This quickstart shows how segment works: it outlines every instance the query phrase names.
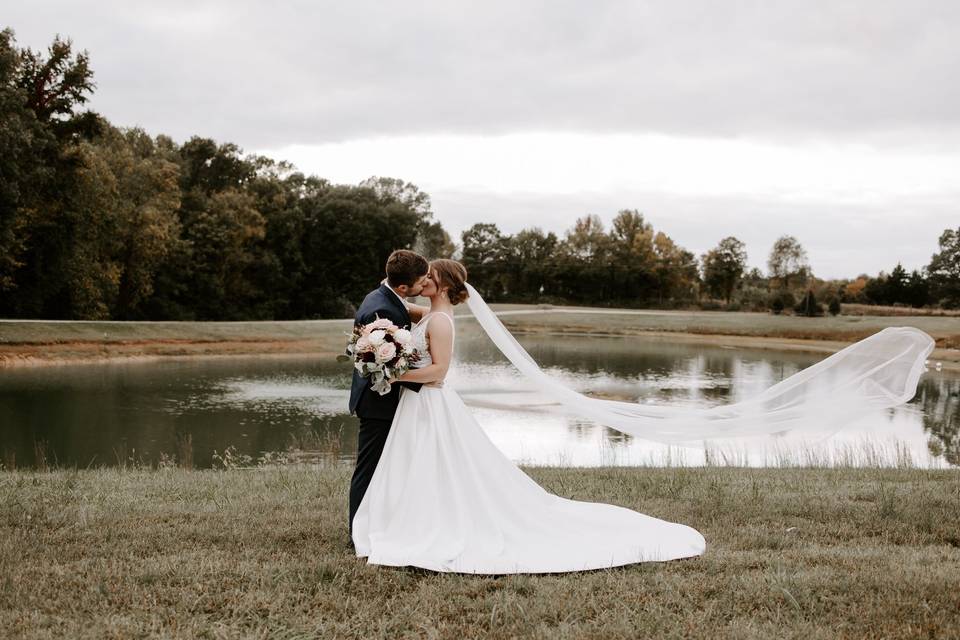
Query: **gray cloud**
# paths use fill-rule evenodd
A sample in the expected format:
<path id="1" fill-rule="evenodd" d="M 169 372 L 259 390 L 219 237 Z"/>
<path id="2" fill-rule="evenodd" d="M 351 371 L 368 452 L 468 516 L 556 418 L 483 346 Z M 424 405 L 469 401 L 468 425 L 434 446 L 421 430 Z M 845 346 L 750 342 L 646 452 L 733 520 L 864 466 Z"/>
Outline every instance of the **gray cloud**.
<path id="1" fill-rule="evenodd" d="M 42 49 L 59 32 L 90 52 L 98 86 L 92 106 L 121 126 L 135 125 L 182 140 L 195 133 L 237 143 L 247 149 L 274 149 L 377 136 L 455 133 L 490 135 L 530 131 L 654 132 L 684 136 L 728 137 L 877 143 L 896 154 L 897 145 L 954 148 L 960 135 L 960 3 L 951 0 L 802 2 L 607 2 L 333 2 L 169 1 L 164 3 L 33 0 L 4 6 L 3 25 L 15 28 L 20 44 Z M 822 277 L 844 277 L 890 269 L 899 259 L 909 269 L 927 264 L 941 229 L 956 226 L 954 199 L 948 194 L 919 199 L 891 198 L 876 203 L 796 203 L 761 197 L 700 197 L 617 191 L 562 195 L 467 191 L 430 187 L 436 215 L 455 236 L 474 221 L 494 221 L 509 234 L 533 225 L 561 233 L 584 213 L 599 213 L 607 223 L 619 208 L 637 208 L 682 246 L 700 254 L 731 233 L 746 241 L 751 264 L 762 268 L 773 239 L 786 232 L 797 236 L 808 250 L 814 271 Z"/>
<path id="2" fill-rule="evenodd" d="M 378 135 L 451 132 L 492 134 L 518 130 L 645 131 L 712 136 L 884 138 L 929 143 L 960 132 L 960 3 L 944 1 L 760 2 L 429 2 L 397 3 L 357 2 L 79 2 L 35 0 L 4 7 L 4 19 L 24 46 L 44 47 L 56 32 L 72 37 L 78 47 L 89 49 L 99 86 L 93 106 L 121 125 L 138 125 L 182 139 L 196 133 L 236 142 L 247 148 L 273 148 Z"/>

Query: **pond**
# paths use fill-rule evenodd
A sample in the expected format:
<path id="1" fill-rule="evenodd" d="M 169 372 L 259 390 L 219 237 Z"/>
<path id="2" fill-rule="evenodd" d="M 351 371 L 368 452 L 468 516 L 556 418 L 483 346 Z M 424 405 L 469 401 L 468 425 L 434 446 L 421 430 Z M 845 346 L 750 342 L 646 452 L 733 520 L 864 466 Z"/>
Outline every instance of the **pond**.
<path id="1" fill-rule="evenodd" d="M 0 370 L 0 460 L 7 468 L 52 465 L 80 467 L 136 463 L 153 465 L 188 460 L 196 467 L 214 466 L 227 448 L 233 457 L 250 456 L 253 462 L 272 452 L 287 452 L 287 458 L 351 460 L 355 456 L 358 421 L 346 413 L 350 368 L 329 358 L 305 355 L 301 357 L 241 357 L 126 363 L 122 362 Z M 461 394 L 492 441 L 513 460 L 528 465 L 698 465 L 707 463 L 761 466 L 859 464 L 910 464 L 927 468 L 960 465 L 960 376 L 932 369 L 923 375 L 918 394 L 909 404 L 862 419 L 827 441 L 785 450 L 766 445 L 735 448 L 667 447 L 563 414 L 525 390 L 519 375 L 475 326 L 466 325 L 460 333 L 448 385 Z M 822 355 L 749 349 L 649 338 L 566 336 L 562 338 L 530 335 L 518 338 L 545 370 L 583 392 L 632 401 L 681 403 L 707 407 L 748 397 L 821 359 Z"/>

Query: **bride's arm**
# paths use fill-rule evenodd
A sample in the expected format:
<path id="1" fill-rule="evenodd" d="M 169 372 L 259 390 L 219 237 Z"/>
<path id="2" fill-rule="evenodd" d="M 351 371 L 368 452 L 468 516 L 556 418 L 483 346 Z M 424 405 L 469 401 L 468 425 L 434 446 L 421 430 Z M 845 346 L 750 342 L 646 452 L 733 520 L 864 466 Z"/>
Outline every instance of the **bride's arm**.
<path id="1" fill-rule="evenodd" d="M 425 306 L 419 305 L 405 301 L 405 305 L 412 322 L 418 322 L 425 314 L 429 312 L 430 308 Z"/>
<path id="2" fill-rule="evenodd" d="M 406 382 L 427 383 L 443 380 L 449 367 L 452 355 L 453 337 L 453 329 L 450 322 L 431 322 L 427 328 L 429 339 L 429 348 L 432 364 L 416 369 L 411 369 L 400 377 L 398 381 Z"/>

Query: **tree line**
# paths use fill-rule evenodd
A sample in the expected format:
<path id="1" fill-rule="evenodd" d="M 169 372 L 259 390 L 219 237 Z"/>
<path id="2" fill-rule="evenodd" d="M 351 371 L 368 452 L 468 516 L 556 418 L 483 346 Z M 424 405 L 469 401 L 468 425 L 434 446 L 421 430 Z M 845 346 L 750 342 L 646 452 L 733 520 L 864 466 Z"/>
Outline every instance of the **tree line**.
<path id="1" fill-rule="evenodd" d="M 943 231 L 939 239 L 939 250 L 924 269 L 908 272 L 898 263 L 890 272 L 871 277 L 864 274 L 854 279 L 822 280 L 814 276 L 804 248 L 794 236 L 785 235 L 776 240 L 768 253 L 766 275 L 757 268 L 749 268 L 745 243 L 732 236 L 721 239 L 716 246 L 698 257 L 655 229 L 638 210 L 620 210 L 608 232 L 596 215 L 582 216 L 562 238 L 533 227 L 512 235 L 503 234 L 494 224 L 477 223 L 462 235 L 462 259 L 469 269 L 474 286 L 490 300 L 520 302 L 572 302 L 596 305 L 673 307 L 695 305 L 699 308 L 782 312 L 788 310 L 810 316 L 839 311 L 840 303 L 960 308 L 960 229 Z"/>
<path id="2" fill-rule="evenodd" d="M 236 145 L 195 136 L 182 145 L 163 135 L 152 137 L 140 129 L 118 129 L 101 116 L 83 108 L 94 88 L 87 53 L 73 54 L 71 42 L 56 38 L 45 55 L 17 47 L 12 30 L 0 31 L 0 243 L 0 316 L 21 318 L 199 320 L 280 319 L 343 316 L 382 275 L 383 264 L 394 247 L 416 247 L 429 255 L 448 255 L 453 245 L 440 224 L 432 219 L 429 197 L 414 185 L 395 179 L 374 177 L 358 185 L 337 185 L 296 171 L 291 165 L 258 156 L 244 156 Z"/>
<path id="3" fill-rule="evenodd" d="M 898 264 L 888 273 L 842 281 L 820 281 L 813 276 L 802 245 L 787 235 L 771 248 L 767 275 L 747 267 L 746 247 L 730 236 L 699 258 L 657 229 L 637 209 L 620 210 L 608 231 L 596 214 L 580 217 L 562 237 L 533 228 L 510 235 L 485 222 L 464 230 L 457 247 L 433 215 L 429 195 L 397 178 L 373 177 L 357 185 L 340 185 L 299 172 L 287 163 L 243 153 L 238 146 L 197 136 L 181 144 L 136 128 L 119 128 L 85 107 L 95 88 L 87 52 L 75 53 L 69 40 L 56 38 L 45 53 L 19 48 L 10 29 L 0 34 L 0 316 L 16 318 L 197 320 L 292 319 L 346 316 L 380 277 L 386 257 L 395 248 L 412 248 L 432 257 L 460 257 L 469 269 L 471 281 L 489 300 L 631 306 L 820 310 L 816 300 L 953 307 L 960 305 L 960 228 L 941 233 L 938 251 L 925 269 L 908 273 Z"/>

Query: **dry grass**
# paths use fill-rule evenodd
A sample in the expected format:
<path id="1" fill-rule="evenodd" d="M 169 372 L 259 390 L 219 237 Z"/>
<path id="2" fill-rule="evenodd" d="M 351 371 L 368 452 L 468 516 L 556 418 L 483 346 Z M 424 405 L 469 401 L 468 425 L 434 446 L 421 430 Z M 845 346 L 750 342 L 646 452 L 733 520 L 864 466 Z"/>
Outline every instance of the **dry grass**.
<path id="1" fill-rule="evenodd" d="M 528 469 L 547 489 L 570 498 L 609 501 L 699 528 L 708 540 L 708 552 L 699 559 L 558 576 L 473 577 L 369 566 L 353 557 L 346 538 L 346 494 L 350 467 L 334 466 L 215 471 L 111 469 L 0 472 L 0 637 L 71 638 L 135 637 L 376 638 L 638 638 L 960 638 L 960 472 L 907 469 L 798 469 L 676 468 Z"/>
<path id="2" fill-rule="evenodd" d="M 960 317 L 960 309 L 917 308 L 898 306 L 869 305 L 863 304 L 848 304 L 844 303 L 842 307 L 844 315 L 902 316 L 937 316 Z"/>
<path id="3" fill-rule="evenodd" d="M 639 336 L 652 339 L 685 339 L 714 344 L 725 341 L 736 346 L 823 352 L 830 353 L 889 326 L 911 325 L 924 330 L 935 338 L 938 348 L 932 357 L 948 368 L 960 368 L 960 320 L 955 316 L 924 315 L 902 316 L 848 315 L 833 317 L 809 318 L 794 316 L 776 316 L 766 313 L 596 309 L 577 307 L 556 307 L 512 304 L 495 306 L 501 313 L 504 324 L 515 333 Z M 60 322 L 0 321 L 0 366 L 91 361 L 117 357 L 147 359 L 167 357 L 267 354 L 272 355 L 333 354 L 341 352 L 351 323 L 347 320 L 264 322 Z M 460 323 L 466 329 L 473 324 L 467 311 Z"/>

